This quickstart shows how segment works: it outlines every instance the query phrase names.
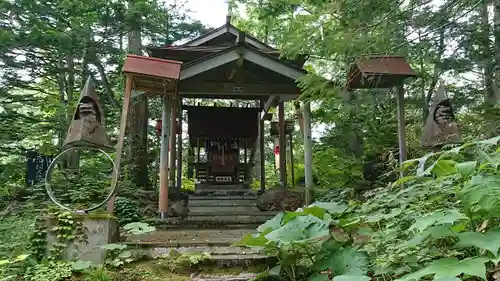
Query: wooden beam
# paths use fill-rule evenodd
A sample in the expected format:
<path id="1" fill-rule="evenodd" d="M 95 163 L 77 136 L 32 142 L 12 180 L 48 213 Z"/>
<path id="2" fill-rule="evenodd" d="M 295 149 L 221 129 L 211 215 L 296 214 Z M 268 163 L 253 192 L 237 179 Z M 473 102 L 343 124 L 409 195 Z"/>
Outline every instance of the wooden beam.
<path id="1" fill-rule="evenodd" d="M 194 92 L 206 92 L 226 94 L 246 94 L 263 95 L 267 96 L 272 94 L 291 95 L 299 96 L 301 92 L 297 86 L 293 84 L 243 84 L 232 82 L 210 83 L 212 82 L 200 82 L 192 80 L 188 80 L 186 81 L 182 81 L 179 85 L 179 92 L 183 93 Z"/>
<path id="2" fill-rule="evenodd" d="M 112 187 L 118 185 L 119 180 L 120 176 L 121 162 L 122 155 L 124 143 L 124 139 L 127 125 L 127 118 L 130 104 L 132 88 L 132 79 L 131 75 L 127 74 L 126 77 L 126 83 L 123 104 L 120 123 L 120 129 L 116 147 L 116 151 L 114 163 L 115 163 L 116 170 L 113 171 L 112 182 Z M 115 192 L 111 198 L 108 202 L 107 207 L 107 212 L 112 213 L 114 212 L 115 200 L 118 187 Z"/>
<path id="3" fill-rule="evenodd" d="M 228 33 L 233 35 L 237 37 L 240 31 L 233 26 L 227 24 L 220 27 L 193 40 L 183 45 L 188 46 L 199 46 L 209 41 Z M 244 41 L 249 44 L 261 49 L 270 50 L 274 50 L 267 45 L 251 37 L 245 36 Z"/>
<path id="4" fill-rule="evenodd" d="M 267 114 L 270 109 L 271 108 L 276 105 L 278 98 L 278 96 L 274 95 L 272 96 L 270 96 L 266 102 L 265 101 L 264 106 L 260 116 L 261 119 L 263 119 L 266 114 Z"/>
<path id="5" fill-rule="evenodd" d="M 239 59 L 242 54 L 244 59 L 276 73 L 289 78 L 295 81 L 306 74 L 306 71 L 293 65 L 284 62 L 265 54 L 259 52 L 259 51 L 242 46 L 229 50 L 224 51 L 207 59 L 196 62 L 198 63 L 186 64 L 181 71 L 180 80 L 184 80 L 212 69 Z"/>
<path id="6" fill-rule="evenodd" d="M 286 150 L 285 131 L 284 108 L 285 104 L 281 100 L 278 106 L 279 135 L 279 156 L 280 166 L 279 170 L 280 178 L 280 185 L 283 189 L 287 186 L 286 171 L 287 173 L 286 160 Z"/>
<path id="7" fill-rule="evenodd" d="M 308 206 L 311 202 L 310 192 L 313 187 L 313 175 L 312 168 L 313 164 L 312 159 L 312 153 L 311 120 L 311 111 L 309 102 L 305 102 L 302 106 L 302 111 L 304 126 L 304 131 L 303 135 L 304 139 L 304 164 L 305 186 L 305 205 Z"/>
<path id="8" fill-rule="evenodd" d="M 236 61 L 235 65 L 232 70 L 229 74 L 227 78 L 228 81 L 234 80 L 233 79 L 237 73 L 237 72 L 241 71 L 241 66 L 243 65 L 244 59 L 243 55 L 241 55 L 239 59 Z"/>
<path id="9" fill-rule="evenodd" d="M 159 212 L 161 218 L 166 218 L 168 211 L 168 194 L 169 184 L 168 176 L 169 165 L 168 167 L 169 159 L 169 130 L 170 109 L 171 105 L 169 96 L 162 96 L 162 119 L 160 155 L 160 176 L 159 199 Z"/>
<path id="10" fill-rule="evenodd" d="M 184 80 L 199 74 L 236 60 L 240 57 L 240 55 L 237 48 L 219 55 L 206 59 L 194 64 L 187 64 L 181 71 L 180 80 Z"/>
<path id="11" fill-rule="evenodd" d="M 260 117 L 259 124 L 259 152 L 260 160 L 259 158 L 260 166 L 260 192 L 264 193 L 266 188 L 265 187 L 266 180 L 265 169 L 265 145 L 264 140 L 265 142 L 264 131 L 264 120 Z M 260 102 L 260 106 L 263 107 L 265 106 L 262 100 Z"/>
<path id="12" fill-rule="evenodd" d="M 245 59 L 270 70 L 294 80 L 295 81 L 306 74 L 306 71 L 297 67 L 292 65 L 288 65 L 287 63 L 281 62 L 269 56 L 248 48 L 244 55 Z"/>

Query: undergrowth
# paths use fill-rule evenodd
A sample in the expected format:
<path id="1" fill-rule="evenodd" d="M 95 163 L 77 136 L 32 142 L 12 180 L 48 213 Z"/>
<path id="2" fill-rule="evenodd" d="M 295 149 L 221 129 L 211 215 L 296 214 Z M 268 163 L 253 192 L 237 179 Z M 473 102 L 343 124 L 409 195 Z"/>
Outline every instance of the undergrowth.
<path id="1" fill-rule="evenodd" d="M 364 202 L 356 201 L 319 202 L 294 212 L 281 213 L 258 228 L 258 234 L 247 235 L 237 245 L 251 247 L 263 247 L 266 253 L 278 258 L 278 264 L 261 274 L 261 278 L 275 276 L 280 280 L 303 281 L 328 281 L 396 280 L 405 281 L 425 279 L 445 281 L 460 280 L 500 280 L 500 270 L 496 267 L 500 259 L 499 251 L 500 245 L 500 176 L 497 169 L 500 164 L 500 151 L 497 138 L 473 142 L 452 149 L 430 154 L 404 163 L 404 170 L 409 175 L 386 187 L 371 191 Z"/>

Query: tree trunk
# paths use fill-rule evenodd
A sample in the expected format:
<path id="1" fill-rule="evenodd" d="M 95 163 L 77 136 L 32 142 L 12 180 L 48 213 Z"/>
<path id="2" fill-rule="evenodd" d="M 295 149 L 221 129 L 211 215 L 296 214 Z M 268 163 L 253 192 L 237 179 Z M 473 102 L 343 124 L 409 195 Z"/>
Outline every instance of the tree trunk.
<path id="1" fill-rule="evenodd" d="M 496 92 L 495 97 L 497 101 L 500 96 L 500 1 L 495 1 L 494 4 L 494 40 L 495 40 L 494 44 L 495 66 L 495 84 L 494 88 Z"/>
<path id="2" fill-rule="evenodd" d="M 480 46 L 482 51 L 483 73 L 485 92 L 485 97 L 484 99 L 485 103 L 484 118 L 486 121 L 487 135 L 492 136 L 496 135 L 496 119 L 494 107 L 496 102 L 494 86 L 494 71 L 495 67 L 494 63 L 495 61 L 492 53 L 490 39 L 491 30 L 489 22 L 488 10 L 489 0 L 484 0 L 482 4 L 479 7 L 480 11 L 481 27 Z"/>
<path id="3" fill-rule="evenodd" d="M 445 30 L 443 27 L 440 31 L 440 35 L 437 48 L 437 55 L 434 62 L 434 67 L 432 76 L 429 87 L 427 92 L 424 96 L 423 113 L 423 122 L 425 125 L 430 108 L 429 108 L 432 97 L 440 76 L 442 72 L 441 62 L 442 56 L 445 50 Z"/>
<path id="4" fill-rule="evenodd" d="M 128 117 L 130 140 L 130 166 L 129 166 L 133 182 L 137 187 L 148 188 L 149 182 L 148 165 L 149 159 L 147 151 L 148 116 L 148 103 L 146 95 L 142 95 L 132 101 L 132 105 Z M 129 53 L 140 55 L 141 53 L 141 36 L 140 25 L 135 25 L 129 33 L 128 38 L 128 43 Z M 132 6 L 134 1 L 129 1 Z"/>

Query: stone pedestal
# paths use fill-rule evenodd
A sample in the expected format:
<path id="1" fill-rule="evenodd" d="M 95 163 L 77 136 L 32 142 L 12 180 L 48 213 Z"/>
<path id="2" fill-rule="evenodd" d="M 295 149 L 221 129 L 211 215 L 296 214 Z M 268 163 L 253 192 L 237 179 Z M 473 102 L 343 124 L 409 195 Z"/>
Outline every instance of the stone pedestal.
<path id="1" fill-rule="evenodd" d="M 75 226 L 75 232 L 80 232 L 73 241 L 68 243 L 64 238 L 58 238 L 58 232 L 57 227 L 63 224 L 55 217 L 50 217 L 46 219 L 47 233 L 46 255 L 50 255 L 51 251 L 57 243 L 67 243 L 65 250 L 62 253 L 62 258 L 66 260 L 79 260 L 90 261 L 95 265 L 104 264 L 106 259 L 106 250 L 101 248 L 102 245 L 118 242 L 119 238 L 119 228 L 116 218 L 103 214 L 98 215 L 94 214 L 72 214 Z"/>

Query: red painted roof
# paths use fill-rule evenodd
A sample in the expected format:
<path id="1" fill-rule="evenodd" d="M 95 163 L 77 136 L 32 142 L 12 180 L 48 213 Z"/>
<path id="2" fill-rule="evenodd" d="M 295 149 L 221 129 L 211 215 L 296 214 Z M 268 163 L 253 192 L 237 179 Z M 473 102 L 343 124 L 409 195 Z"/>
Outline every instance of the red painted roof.
<path id="1" fill-rule="evenodd" d="M 127 55 L 122 71 L 128 73 L 139 74 L 148 76 L 152 76 L 162 78 L 179 79 L 182 62 L 151 57 L 140 56 L 134 55 Z"/>
<path id="2" fill-rule="evenodd" d="M 398 75 L 413 76 L 417 75 L 410 66 L 407 62 L 405 57 L 397 56 L 377 56 L 361 60 L 355 64 L 361 73 L 382 74 Z"/>

